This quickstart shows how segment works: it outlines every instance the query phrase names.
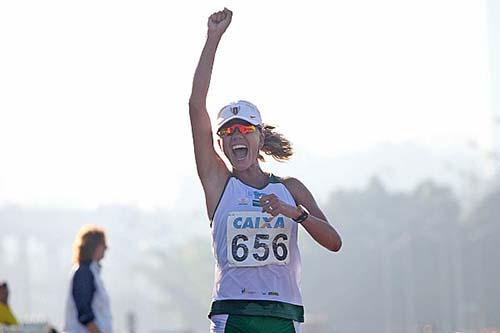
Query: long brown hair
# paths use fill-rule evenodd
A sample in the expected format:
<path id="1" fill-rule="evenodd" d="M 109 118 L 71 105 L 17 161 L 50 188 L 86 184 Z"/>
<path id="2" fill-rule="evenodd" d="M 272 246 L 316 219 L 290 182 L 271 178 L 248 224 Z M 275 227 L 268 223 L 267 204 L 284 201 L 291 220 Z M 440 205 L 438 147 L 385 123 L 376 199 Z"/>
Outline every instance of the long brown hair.
<path id="1" fill-rule="evenodd" d="M 94 253 L 98 245 L 106 243 L 106 238 L 104 229 L 98 226 L 94 225 L 84 225 L 79 231 L 75 239 L 73 246 L 73 264 L 79 264 L 85 261 L 92 261 Z"/>
<path id="2" fill-rule="evenodd" d="M 274 131 L 275 127 L 267 124 L 263 124 L 260 128 L 264 136 L 264 142 L 263 146 L 261 150 L 264 154 L 272 156 L 276 160 L 282 162 L 290 159 L 293 154 L 293 150 L 291 142 L 278 132 Z M 263 155 L 259 154 L 258 159 L 262 161 L 266 161 L 265 160 Z"/>

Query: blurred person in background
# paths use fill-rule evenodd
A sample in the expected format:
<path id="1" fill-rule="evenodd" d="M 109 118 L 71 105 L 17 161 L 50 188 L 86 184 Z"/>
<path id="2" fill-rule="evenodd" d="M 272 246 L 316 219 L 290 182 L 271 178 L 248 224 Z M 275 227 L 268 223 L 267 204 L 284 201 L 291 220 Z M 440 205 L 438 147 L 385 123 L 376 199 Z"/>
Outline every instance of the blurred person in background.
<path id="1" fill-rule="evenodd" d="M 262 170 L 259 161 L 264 161 L 263 154 L 269 155 L 279 161 L 287 161 L 293 154 L 290 142 L 271 126 L 262 122 L 261 114 L 255 105 L 246 101 L 239 101 L 225 106 L 219 111 L 217 122 L 218 143 L 231 166 L 231 171 L 214 148 L 211 122 L 206 106 L 206 100 L 216 51 L 221 38 L 232 20 L 232 11 L 225 9 L 210 16 L 208 22 L 208 35 L 195 73 L 189 107 L 197 171 L 204 190 L 207 211 L 211 224 L 213 253 L 216 259 L 215 278 L 212 307 L 209 316 L 211 323 L 210 331 L 214 333 L 238 332 L 243 333 L 285 333 L 300 332 L 300 323 L 304 321 L 304 312 L 300 287 L 301 263 L 297 239 L 298 227 L 302 226 L 317 243 L 332 251 L 339 251 L 342 243 L 339 234 L 329 223 L 310 192 L 300 181 L 292 177 L 282 178 Z M 235 69 L 232 76 L 235 81 L 244 80 Z"/>
<path id="2" fill-rule="evenodd" d="M 112 333 L 112 321 L 110 305 L 110 300 L 101 277 L 101 267 L 100 262 L 104 257 L 107 247 L 106 237 L 104 229 L 97 226 L 87 225 L 80 229 L 73 245 L 73 260 L 74 266 L 68 295 L 66 305 L 64 332 L 71 333 Z"/>
<path id="3" fill-rule="evenodd" d="M 3 281 L 0 281 L 0 324 L 7 325 L 17 325 L 18 323 L 10 308 L 8 304 L 9 292 L 7 282 Z"/>

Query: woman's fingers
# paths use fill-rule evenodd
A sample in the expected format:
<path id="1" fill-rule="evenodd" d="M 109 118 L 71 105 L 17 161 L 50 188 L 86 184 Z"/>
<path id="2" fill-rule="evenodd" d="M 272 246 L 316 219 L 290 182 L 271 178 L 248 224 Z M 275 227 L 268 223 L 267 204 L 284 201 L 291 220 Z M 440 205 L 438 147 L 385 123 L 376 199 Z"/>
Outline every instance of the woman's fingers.
<path id="1" fill-rule="evenodd" d="M 209 32 L 215 33 L 219 35 L 222 35 L 230 24 L 232 16 L 232 12 L 228 9 L 226 7 L 223 11 L 219 11 L 212 14 L 209 18 L 209 24 L 208 22 Z"/>
<path id="2" fill-rule="evenodd" d="M 273 194 L 269 195 L 263 196 L 260 199 L 261 206 L 262 208 L 262 212 L 265 212 L 275 216 L 281 213 L 281 211 L 282 205 L 280 200 Z"/>

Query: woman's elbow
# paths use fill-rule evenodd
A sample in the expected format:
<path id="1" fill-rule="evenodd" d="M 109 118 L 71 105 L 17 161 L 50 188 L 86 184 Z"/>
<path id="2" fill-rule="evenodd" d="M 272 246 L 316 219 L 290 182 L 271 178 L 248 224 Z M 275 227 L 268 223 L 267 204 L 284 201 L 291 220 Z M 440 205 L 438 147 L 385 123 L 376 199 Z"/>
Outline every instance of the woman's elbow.
<path id="1" fill-rule="evenodd" d="M 333 241 L 330 245 L 330 246 L 327 247 L 330 251 L 335 252 L 339 252 L 342 246 L 342 241 L 339 237 L 338 240 Z"/>

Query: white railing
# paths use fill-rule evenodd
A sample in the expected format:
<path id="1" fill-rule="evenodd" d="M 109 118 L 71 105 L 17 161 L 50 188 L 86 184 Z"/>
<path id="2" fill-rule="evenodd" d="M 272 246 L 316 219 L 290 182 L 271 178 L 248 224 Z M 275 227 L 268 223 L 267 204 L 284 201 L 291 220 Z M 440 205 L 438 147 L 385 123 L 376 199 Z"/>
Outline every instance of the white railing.
<path id="1" fill-rule="evenodd" d="M 23 324 L 8 326 L 0 325 L 0 333 L 49 333 L 50 331 L 49 325 L 46 323 L 37 323 L 35 324 Z"/>

